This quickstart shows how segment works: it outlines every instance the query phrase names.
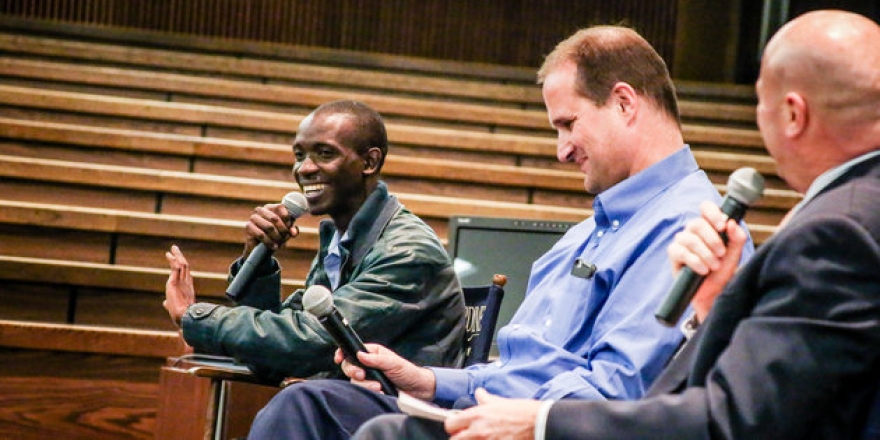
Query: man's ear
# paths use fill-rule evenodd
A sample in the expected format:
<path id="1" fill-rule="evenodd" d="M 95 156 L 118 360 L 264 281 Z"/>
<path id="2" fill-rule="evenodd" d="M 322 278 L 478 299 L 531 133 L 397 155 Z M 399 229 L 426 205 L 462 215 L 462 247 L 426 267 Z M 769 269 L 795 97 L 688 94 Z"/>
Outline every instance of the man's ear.
<path id="1" fill-rule="evenodd" d="M 615 110 L 619 112 L 628 119 L 630 119 L 637 113 L 639 102 L 638 95 L 631 85 L 625 82 L 618 82 L 613 87 L 609 96 L 609 98 L 615 107 Z"/>
<path id="2" fill-rule="evenodd" d="M 806 131 L 807 126 L 809 122 L 809 108 L 807 103 L 803 96 L 795 92 L 788 92 L 785 97 L 785 109 L 787 113 L 784 129 L 784 134 L 790 138 L 796 138 Z"/>
<path id="3" fill-rule="evenodd" d="M 364 167 L 363 174 L 368 175 L 376 174 L 379 170 L 382 158 L 382 152 L 380 148 L 376 147 L 372 147 L 367 150 L 367 152 L 361 156 L 364 163 Z"/>

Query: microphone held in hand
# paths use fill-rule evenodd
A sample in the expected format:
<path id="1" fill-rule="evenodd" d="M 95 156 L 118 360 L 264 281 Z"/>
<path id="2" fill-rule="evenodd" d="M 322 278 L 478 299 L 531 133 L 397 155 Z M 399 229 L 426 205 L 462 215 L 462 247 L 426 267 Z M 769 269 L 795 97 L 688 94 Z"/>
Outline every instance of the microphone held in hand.
<path id="1" fill-rule="evenodd" d="M 727 185 L 727 192 L 720 207 L 722 212 L 732 219 L 738 222 L 742 219 L 747 208 L 762 197 L 764 189 L 764 179 L 754 168 L 746 167 L 735 170 L 730 176 Z M 689 267 L 683 266 L 665 300 L 656 311 L 655 317 L 662 323 L 668 326 L 675 326 L 682 314 L 689 304 L 705 277 L 694 272 Z M 719 234 L 723 241 L 727 243 L 726 231 Z"/>
<path id="2" fill-rule="evenodd" d="M 350 326 L 348 322 L 334 305 L 330 291 L 326 287 L 319 285 L 313 285 L 308 288 L 303 295 L 302 305 L 305 310 L 316 317 L 331 336 L 342 351 L 348 361 L 365 369 L 368 379 L 379 382 L 385 395 L 397 396 L 397 389 L 385 376 L 381 371 L 364 367 L 358 360 L 356 354 L 360 351 L 367 352 L 363 342 Z"/>
<path id="3" fill-rule="evenodd" d="M 241 301 L 243 291 L 253 279 L 256 272 L 256 268 L 265 263 L 272 256 L 272 250 L 263 243 L 259 243 L 248 256 L 238 273 L 231 281 L 226 291 L 226 296 L 235 301 Z M 304 195 L 298 192 L 290 192 L 283 198 L 281 203 L 285 206 L 291 218 L 295 220 L 309 211 L 309 205 Z"/>

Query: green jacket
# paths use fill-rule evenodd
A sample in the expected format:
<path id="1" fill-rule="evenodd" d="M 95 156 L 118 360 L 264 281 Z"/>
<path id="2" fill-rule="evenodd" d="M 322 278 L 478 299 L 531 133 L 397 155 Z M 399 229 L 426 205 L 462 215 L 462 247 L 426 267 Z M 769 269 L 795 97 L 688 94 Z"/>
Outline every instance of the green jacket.
<path id="1" fill-rule="evenodd" d="M 465 329 L 465 307 L 461 289 L 450 259 L 438 237 L 422 220 L 400 205 L 382 181 L 379 187 L 371 194 L 352 220 L 349 230 L 350 239 L 340 244 L 342 263 L 339 286 L 333 293 L 334 304 L 364 341 L 383 344 L 419 365 L 460 367 Z M 182 319 L 183 337 L 197 352 L 231 356 L 267 380 L 279 380 L 285 377 L 344 377 L 332 358 L 337 346 L 316 318 L 302 310 L 302 288 L 280 303 L 280 266 L 275 258 L 259 271 L 264 275 L 254 280 L 234 308 L 204 302 L 192 305 Z M 322 264 L 335 229 L 331 220 L 323 220 L 320 226 L 320 249 L 311 266 L 305 285 L 330 285 Z M 240 259 L 231 268 L 231 274 L 237 273 L 242 263 Z"/>

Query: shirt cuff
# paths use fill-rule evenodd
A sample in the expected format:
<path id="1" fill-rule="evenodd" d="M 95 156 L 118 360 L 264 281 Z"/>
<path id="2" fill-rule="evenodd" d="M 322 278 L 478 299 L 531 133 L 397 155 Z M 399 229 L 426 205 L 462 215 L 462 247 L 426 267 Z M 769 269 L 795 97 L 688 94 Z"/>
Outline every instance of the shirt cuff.
<path id="1" fill-rule="evenodd" d="M 554 400 L 546 400 L 548 401 L 543 401 L 541 406 L 536 417 L 535 423 L 535 427 L 534 436 L 535 440 L 545 440 L 546 427 L 549 414 L 550 410 L 552 406 L 555 402 Z"/>
<path id="2" fill-rule="evenodd" d="M 463 396 L 469 393 L 470 376 L 466 370 L 462 369 L 428 367 L 435 374 L 435 389 L 434 402 L 446 402 L 450 403 L 454 402 Z"/>

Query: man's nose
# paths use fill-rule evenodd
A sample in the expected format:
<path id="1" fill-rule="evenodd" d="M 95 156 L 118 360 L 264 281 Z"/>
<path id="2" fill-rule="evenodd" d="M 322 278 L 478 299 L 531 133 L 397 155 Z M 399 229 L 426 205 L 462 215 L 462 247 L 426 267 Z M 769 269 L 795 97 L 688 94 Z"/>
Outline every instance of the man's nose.
<path id="1" fill-rule="evenodd" d="M 558 161 L 564 163 L 573 161 L 574 148 L 567 140 L 560 136 L 557 140 L 557 157 Z"/>
<path id="2" fill-rule="evenodd" d="M 310 155 L 305 155 L 303 159 L 299 161 L 295 164 L 293 169 L 294 175 L 299 174 L 310 174 L 316 172 L 318 168 L 315 161 L 311 157 Z"/>

